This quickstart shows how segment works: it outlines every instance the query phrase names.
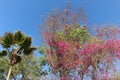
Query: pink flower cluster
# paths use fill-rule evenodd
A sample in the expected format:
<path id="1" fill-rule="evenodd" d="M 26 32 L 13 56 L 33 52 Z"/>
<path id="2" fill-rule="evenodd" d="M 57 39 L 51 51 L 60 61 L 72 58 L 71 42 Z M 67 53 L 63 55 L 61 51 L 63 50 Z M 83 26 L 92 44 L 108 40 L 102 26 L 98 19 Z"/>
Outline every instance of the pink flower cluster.
<path id="1" fill-rule="evenodd" d="M 79 52 L 79 53 L 81 57 L 81 54 L 89 56 L 92 56 L 93 53 L 96 53 L 100 51 L 100 50 L 107 53 L 111 54 L 115 54 L 119 57 L 117 58 L 120 58 L 120 40 L 111 39 L 113 40 L 108 40 L 103 43 L 99 45 L 93 44 L 89 43 L 91 44 L 85 44 L 83 48 L 80 48 L 78 52 Z"/>

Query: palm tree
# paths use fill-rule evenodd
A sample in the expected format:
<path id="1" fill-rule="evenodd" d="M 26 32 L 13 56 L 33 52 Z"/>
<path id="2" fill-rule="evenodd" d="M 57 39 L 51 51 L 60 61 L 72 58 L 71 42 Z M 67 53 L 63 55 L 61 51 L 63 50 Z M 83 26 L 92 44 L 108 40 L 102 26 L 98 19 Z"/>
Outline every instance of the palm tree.
<path id="1" fill-rule="evenodd" d="M 10 78 L 12 79 L 13 78 L 15 80 L 32 80 L 36 79 L 37 80 L 37 78 L 41 77 L 42 73 L 41 73 L 43 68 L 41 68 L 43 67 L 39 65 L 41 65 L 41 61 L 39 61 L 39 57 L 35 58 L 37 57 L 33 54 L 27 55 L 22 54 L 24 55 L 21 55 L 22 59 L 20 63 L 17 64 L 13 67 L 12 72 Z M 9 59 L 5 56 L 3 57 L 1 57 L 0 60 L 0 80 L 3 79 L 5 79 L 5 76 L 7 76 L 7 74 L 9 66 Z M 20 74 L 21 76 L 22 77 L 19 76 Z"/>
<path id="2" fill-rule="evenodd" d="M 0 52 L 0 56 L 5 56 L 9 57 L 10 62 L 10 66 L 8 74 L 6 80 L 9 80 L 13 66 L 19 62 L 20 62 L 22 58 L 21 57 L 22 54 L 24 54 L 28 55 L 32 53 L 36 48 L 34 47 L 32 47 L 32 38 L 30 36 L 26 36 L 25 34 L 20 31 L 18 31 L 14 33 L 4 33 L 6 34 L 2 37 L 0 37 L 0 42 L 4 50 Z"/>

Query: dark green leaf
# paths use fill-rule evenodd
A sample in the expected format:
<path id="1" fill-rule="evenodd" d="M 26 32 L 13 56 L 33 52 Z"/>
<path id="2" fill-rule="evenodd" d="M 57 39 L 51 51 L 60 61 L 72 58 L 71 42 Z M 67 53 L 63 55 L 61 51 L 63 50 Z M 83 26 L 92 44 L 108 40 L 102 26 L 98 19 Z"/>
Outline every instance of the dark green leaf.
<path id="1" fill-rule="evenodd" d="M 20 55 L 19 57 L 17 54 L 17 64 L 19 62 L 20 63 L 22 59 Z"/>
<path id="2" fill-rule="evenodd" d="M 24 48 L 24 54 L 28 55 L 32 53 L 33 53 L 34 49 L 35 50 L 37 49 L 34 47 L 26 47 L 28 48 Z"/>
<path id="3" fill-rule="evenodd" d="M 20 32 L 22 31 L 17 31 L 16 33 L 15 31 L 14 37 L 15 43 L 20 44 L 21 44 L 25 41 L 25 37 L 24 33 Z"/>
<path id="4" fill-rule="evenodd" d="M 26 37 L 26 38 L 22 44 L 20 46 L 23 48 L 30 47 L 32 43 L 32 38 L 30 37 Z"/>
<path id="5" fill-rule="evenodd" d="M 8 53 L 4 50 L 0 52 L 0 56 L 6 56 L 7 54 Z"/>
<path id="6" fill-rule="evenodd" d="M 2 43 L 1 43 L 4 48 L 8 48 L 12 45 L 14 44 L 14 40 L 13 35 L 12 33 L 5 33 L 5 35 L 4 35 Z"/>

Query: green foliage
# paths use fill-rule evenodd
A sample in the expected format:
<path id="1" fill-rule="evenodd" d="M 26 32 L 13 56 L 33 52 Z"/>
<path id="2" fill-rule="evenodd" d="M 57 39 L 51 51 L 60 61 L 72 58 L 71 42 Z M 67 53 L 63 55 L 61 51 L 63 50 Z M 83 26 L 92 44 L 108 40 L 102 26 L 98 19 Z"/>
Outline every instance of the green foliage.
<path id="1" fill-rule="evenodd" d="M 40 64 L 41 66 L 45 66 L 47 63 L 47 62 L 44 57 L 46 56 L 42 56 L 39 58 Z"/>
<path id="2" fill-rule="evenodd" d="M 38 49 L 39 53 L 43 53 L 42 54 L 46 53 L 49 49 L 49 47 L 48 46 L 44 46 L 43 48 L 43 46 L 39 46 Z"/>
<path id="3" fill-rule="evenodd" d="M 33 53 L 34 49 L 35 50 L 37 49 L 34 47 L 28 47 L 24 48 L 24 49 L 23 53 L 27 55 Z"/>
<path id="4" fill-rule="evenodd" d="M 22 31 L 17 31 L 14 35 L 14 39 L 15 43 L 20 44 L 18 45 L 22 44 L 23 44 L 23 43 L 26 39 L 26 38 L 24 34 L 25 33 L 20 32 Z"/>
<path id="5" fill-rule="evenodd" d="M 57 31 L 57 34 L 55 34 L 59 36 L 57 36 L 59 40 L 68 41 L 73 42 L 71 43 L 77 42 L 81 44 L 82 44 L 87 41 L 89 40 L 89 34 L 86 28 L 84 31 L 83 28 L 78 26 L 76 27 L 75 23 L 74 25 L 69 25 L 69 28 L 67 25 L 64 30 L 65 31 Z"/>
<path id="6" fill-rule="evenodd" d="M 13 74 L 16 78 L 17 76 L 17 75 L 21 74 L 23 76 L 24 74 L 24 79 L 29 79 L 33 80 L 37 78 L 35 77 L 40 77 L 41 76 L 40 72 L 41 68 L 40 64 L 42 64 L 38 61 L 40 60 L 38 59 L 33 55 L 22 55 L 22 61 L 14 66 L 14 67 L 12 71 Z M 8 71 L 9 65 L 9 59 L 7 57 L 3 57 L 1 58 L 0 59 L 0 63 L 1 67 L 0 65 L 0 71 L 4 71 L 2 72 L 0 72 L 1 78 L 5 78 L 4 75 L 6 76 Z M 21 77 L 20 79 L 22 79 Z"/>
<path id="7" fill-rule="evenodd" d="M 5 34 L 1 40 L 1 45 L 2 43 L 3 48 L 10 48 L 12 44 L 13 46 L 14 42 L 14 38 L 12 33 L 5 33 Z"/>
<path id="8" fill-rule="evenodd" d="M 23 48 L 25 48 L 31 46 L 32 42 L 32 38 L 28 36 L 27 36 L 25 40 L 22 44 L 19 45 Z"/>
<path id="9" fill-rule="evenodd" d="M 8 53 L 8 54 L 12 52 L 10 48 L 12 47 L 12 48 L 16 46 L 17 43 L 17 47 L 19 48 L 19 54 L 20 54 L 22 50 L 24 50 L 22 51 L 26 54 L 29 54 L 33 52 L 35 49 L 36 51 L 36 48 L 31 46 L 32 42 L 32 38 L 30 36 L 26 36 L 25 34 L 20 31 L 18 31 L 14 33 L 4 33 L 6 34 L 2 37 L 0 37 L 0 42 L 2 45 L 2 47 L 6 49 Z M 2 51 L 5 52 L 5 51 L 6 50 Z M 1 54 L 3 54 L 2 52 Z"/>
<path id="10" fill-rule="evenodd" d="M 3 50 L 4 51 L 0 51 L 0 56 L 6 56 L 7 55 L 7 51 Z"/>
<path id="11" fill-rule="evenodd" d="M 9 65 L 9 59 L 7 57 L 4 57 L 0 58 L 0 75 L 1 75 L 0 79 L 2 78 L 6 78 L 3 76 L 6 75 L 7 71 L 8 73 Z"/>
<path id="12" fill-rule="evenodd" d="M 9 64 L 10 68 L 11 67 L 10 69 L 14 68 L 13 69 L 13 70 L 9 70 L 10 72 L 10 74 L 8 74 L 7 79 L 8 80 L 9 80 L 9 76 L 11 73 L 11 71 L 12 71 L 12 75 L 16 73 L 16 75 L 18 74 L 22 74 L 17 71 L 17 73 L 13 71 L 17 70 L 16 69 L 18 70 L 21 68 L 20 66 L 21 66 L 25 65 L 26 60 L 27 61 L 27 57 L 24 62 L 25 63 L 20 64 L 19 67 L 20 67 L 20 68 L 19 69 L 17 65 L 17 67 L 13 67 L 16 65 L 21 62 L 23 58 L 22 57 L 26 56 L 24 54 L 29 55 L 27 54 L 32 54 L 35 49 L 36 51 L 36 48 L 30 45 L 32 45 L 32 37 L 28 36 L 27 36 L 23 33 L 20 31 L 18 31 L 14 33 L 4 33 L 6 34 L 2 37 L 0 37 L 0 42 L 2 46 L 4 49 L 4 50 L 0 52 L 0 56 L 7 56 L 7 57 L 9 61 L 7 64 Z M 31 67 L 34 65 L 36 65 L 31 62 L 29 63 L 30 65 L 26 65 L 26 68 L 27 67 L 33 68 Z M 29 59 L 28 59 L 29 61 L 31 60 Z M 24 55 L 24 56 L 21 56 L 23 55 Z M 29 64 L 27 63 L 26 63 L 27 64 Z"/>
<path id="13" fill-rule="evenodd" d="M 12 33 L 4 33 L 6 34 L 2 37 L 0 37 L 0 43 L 2 44 L 3 48 L 9 48 L 13 45 L 17 44 L 18 45 L 23 49 L 27 47 L 30 47 L 32 43 L 32 38 L 29 36 L 27 36 L 23 33 L 20 31 L 15 32 L 14 34 Z M 32 49 L 34 48 L 29 48 Z"/>

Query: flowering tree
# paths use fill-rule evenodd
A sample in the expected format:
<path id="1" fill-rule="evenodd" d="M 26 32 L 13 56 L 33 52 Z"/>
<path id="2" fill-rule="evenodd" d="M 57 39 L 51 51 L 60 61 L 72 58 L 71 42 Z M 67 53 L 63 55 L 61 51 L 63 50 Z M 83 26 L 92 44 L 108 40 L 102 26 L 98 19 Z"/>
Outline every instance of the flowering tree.
<path id="1" fill-rule="evenodd" d="M 90 34 L 87 27 L 85 26 L 81 26 L 77 23 L 79 22 L 78 20 L 74 22 L 75 21 L 71 18 L 70 18 L 71 20 L 72 22 L 68 21 L 70 22 L 65 21 L 66 23 L 61 22 L 62 19 L 63 21 L 69 19 L 69 18 L 66 18 L 70 12 L 65 12 L 66 14 L 67 15 L 63 17 L 61 15 L 63 14 L 56 13 L 57 15 L 54 14 L 47 19 L 46 22 L 46 28 L 43 32 L 43 35 L 46 46 L 43 48 L 44 47 L 39 47 L 39 50 L 40 52 L 45 54 L 44 60 L 48 63 L 50 67 L 54 74 L 58 74 L 61 80 L 74 79 L 79 79 L 83 80 L 86 75 L 91 77 L 90 78 L 93 80 L 97 80 L 106 79 L 108 80 L 112 78 L 112 72 L 116 71 L 115 70 L 115 68 L 113 64 L 117 58 L 118 60 L 120 56 L 120 40 L 118 35 L 119 33 L 119 29 L 114 27 L 102 27 L 96 30 L 95 34 L 93 35 Z M 71 73 L 74 78 L 71 78 Z M 71 17 L 70 15 L 68 16 Z M 79 78 L 78 76 L 79 74 Z"/>
<path id="2" fill-rule="evenodd" d="M 82 47 L 79 45 L 81 45 L 88 41 L 89 40 L 89 36 L 87 30 L 85 29 L 84 31 L 83 27 L 79 28 L 78 29 L 75 25 L 72 25 L 76 27 L 71 28 L 73 27 L 69 26 L 68 28 L 68 24 L 65 28 L 65 30 L 60 32 L 56 32 L 56 35 L 54 35 L 54 39 L 53 37 L 52 41 L 50 41 L 50 37 L 53 35 L 51 35 L 47 32 L 44 32 L 45 38 L 45 40 L 50 47 L 48 48 L 47 52 L 43 53 L 46 54 L 46 58 L 49 65 L 52 67 L 53 71 L 53 72 L 57 73 L 55 72 L 59 72 L 61 78 L 65 76 L 68 76 L 72 69 L 74 69 L 75 70 L 79 64 L 83 64 L 84 63 L 80 60 L 78 54 L 79 56 L 78 51 L 79 47 Z M 83 37 L 85 38 L 82 38 Z"/>

